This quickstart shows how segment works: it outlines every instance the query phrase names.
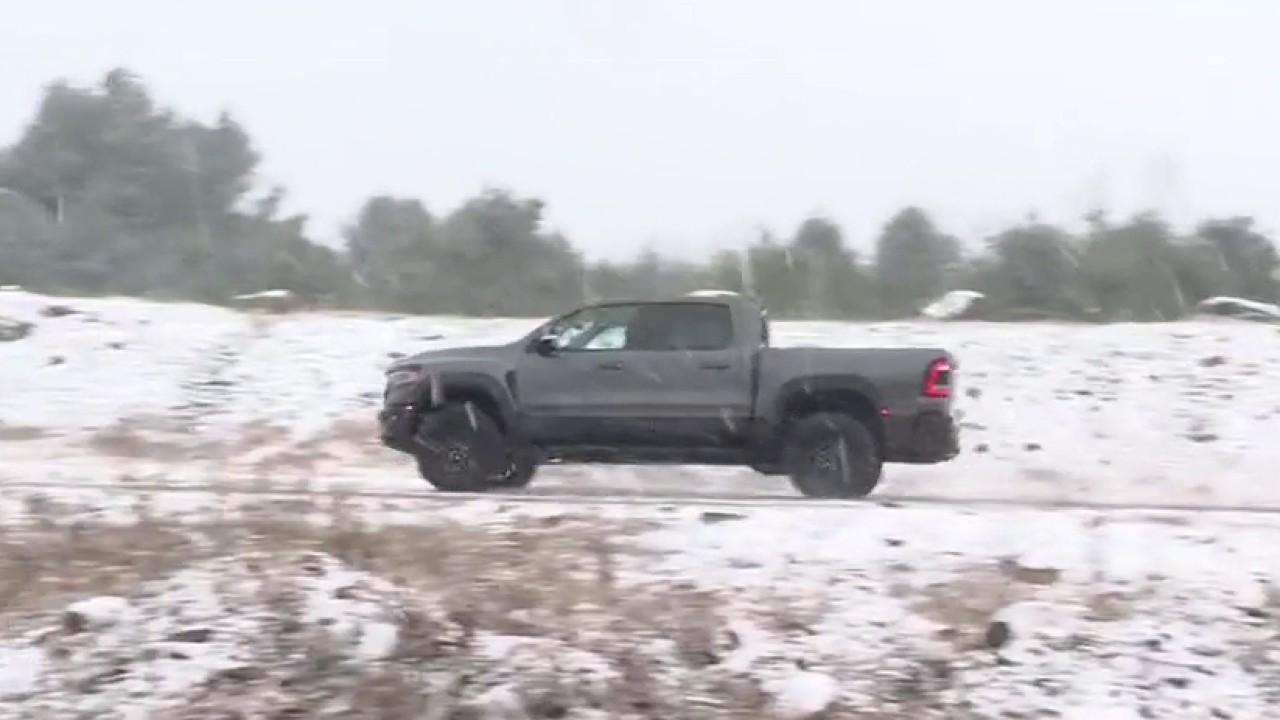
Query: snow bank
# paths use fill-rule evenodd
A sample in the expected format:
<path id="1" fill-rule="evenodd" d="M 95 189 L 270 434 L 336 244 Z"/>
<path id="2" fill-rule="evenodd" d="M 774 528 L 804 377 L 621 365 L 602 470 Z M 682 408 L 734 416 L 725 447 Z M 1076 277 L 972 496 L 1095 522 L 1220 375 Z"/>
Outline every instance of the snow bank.
<path id="1" fill-rule="evenodd" d="M 1280 321 L 1280 306 L 1272 304 L 1240 298 L 1223 296 L 1217 296 L 1201 301 L 1196 308 L 1199 314 L 1220 315 L 1248 319 L 1270 321 Z"/>
<path id="2" fill-rule="evenodd" d="M 947 293 L 925 307 L 921 311 L 922 316 L 937 320 L 952 320 L 966 317 L 985 298 L 985 294 L 977 291 L 965 290 L 955 290 Z"/>

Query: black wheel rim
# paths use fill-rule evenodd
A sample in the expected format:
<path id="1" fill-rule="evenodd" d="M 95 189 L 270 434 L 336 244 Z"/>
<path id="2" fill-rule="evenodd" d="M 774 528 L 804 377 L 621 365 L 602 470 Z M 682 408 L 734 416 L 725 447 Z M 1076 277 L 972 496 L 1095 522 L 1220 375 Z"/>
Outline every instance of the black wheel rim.
<path id="1" fill-rule="evenodd" d="M 810 471 L 816 479 L 839 484 L 847 483 L 847 475 L 845 471 L 847 460 L 842 441 L 837 437 L 831 437 L 823 440 L 812 448 L 809 455 Z"/>
<path id="2" fill-rule="evenodd" d="M 447 471 L 451 473 L 460 473 L 464 472 L 469 468 L 471 461 L 471 452 L 469 447 L 460 443 L 454 443 L 449 446 L 445 455 L 445 460 L 444 464 Z"/>

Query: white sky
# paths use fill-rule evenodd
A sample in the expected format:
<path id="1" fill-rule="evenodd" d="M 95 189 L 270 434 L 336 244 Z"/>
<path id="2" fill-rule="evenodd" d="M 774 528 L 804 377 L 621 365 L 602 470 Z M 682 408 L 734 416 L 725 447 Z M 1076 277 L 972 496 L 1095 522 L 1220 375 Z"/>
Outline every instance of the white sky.
<path id="1" fill-rule="evenodd" d="M 1181 225 L 1208 214 L 1253 214 L 1267 228 L 1280 227 L 1280 8 L 1278 0 L 788 0 L 607 1 L 501 0 L 402 1 L 232 0 L 195 4 L 161 0 L 7 2 L 0 12 L 0 145 L 14 141 L 32 113 L 43 85 L 56 77 L 92 83 L 115 64 L 135 69 L 163 102 L 207 120 L 228 108 L 246 125 L 264 156 L 261 180 L 287 185 L 293 210 L 309 212 L 313 236 L 331 242 L 365 197 L 378 192 L 420 197 L 439 215 L 489 183 L 548 200 L 550 221 L 592 255 L 627 256 L 645 245 L 690 256 L 746 242 L 760 224 L 788 234 L 808 212 L 824 212 L 843 224 L 853 245 L 866 247 L 888 215 L 908 202 L 923 205 L 950 231 L 972 241 L 1035 210 L 1045 219 L 1069 223 L 1099 204 L 1121 214 L 1153 206 Z"/>

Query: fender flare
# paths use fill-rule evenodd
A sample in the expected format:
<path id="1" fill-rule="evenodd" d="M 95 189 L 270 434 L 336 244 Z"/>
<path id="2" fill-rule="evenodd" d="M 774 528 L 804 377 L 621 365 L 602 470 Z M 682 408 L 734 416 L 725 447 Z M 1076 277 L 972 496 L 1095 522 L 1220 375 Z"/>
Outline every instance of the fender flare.
<path id="1" fill-rule="evenodd" d="M 436 407 L 445 396 L 462 393 L 479 394 L 491 400 L 499 415 L 495 420 L 512 436 L 519 430 L 519 421 L 514 400 L 505 386 L 497 379 L 482 373 L 462 371 L 432 371 L 428 370 L 425 377 L 419 381 L 418 395 L 420 407 L 429 412 L 430 408 Z"/>
<path id="2" fill-rule="evenodd" d="M 778 424 L 785 420 L 785 408 L 796 396 L 820 394 L 827 391 L 852 391 L 864 396 L 874 409 L 883 407 L 880 392 L 872 382 L 863 376 L 855 374 L 825 374 L 794 378 L 781 385 L 771 410 L 772 416 Z"/>

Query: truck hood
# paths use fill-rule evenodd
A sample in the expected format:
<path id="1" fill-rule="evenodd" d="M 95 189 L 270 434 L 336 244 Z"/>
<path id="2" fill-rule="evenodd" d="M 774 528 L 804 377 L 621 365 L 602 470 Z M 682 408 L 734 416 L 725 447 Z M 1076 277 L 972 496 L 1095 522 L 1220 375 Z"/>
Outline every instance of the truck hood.
<path id="1" fill-rule="evenodd" d="M 460 363 L 474 363 L 500 361 L 508 359 L 516 346 L 510 345 L 457 347 L 426 351 L 402 358 L 394 362 L 387 371 L 392 371 L 398 368 L 409 365 L 428 367 L 450 365 Z"/>

